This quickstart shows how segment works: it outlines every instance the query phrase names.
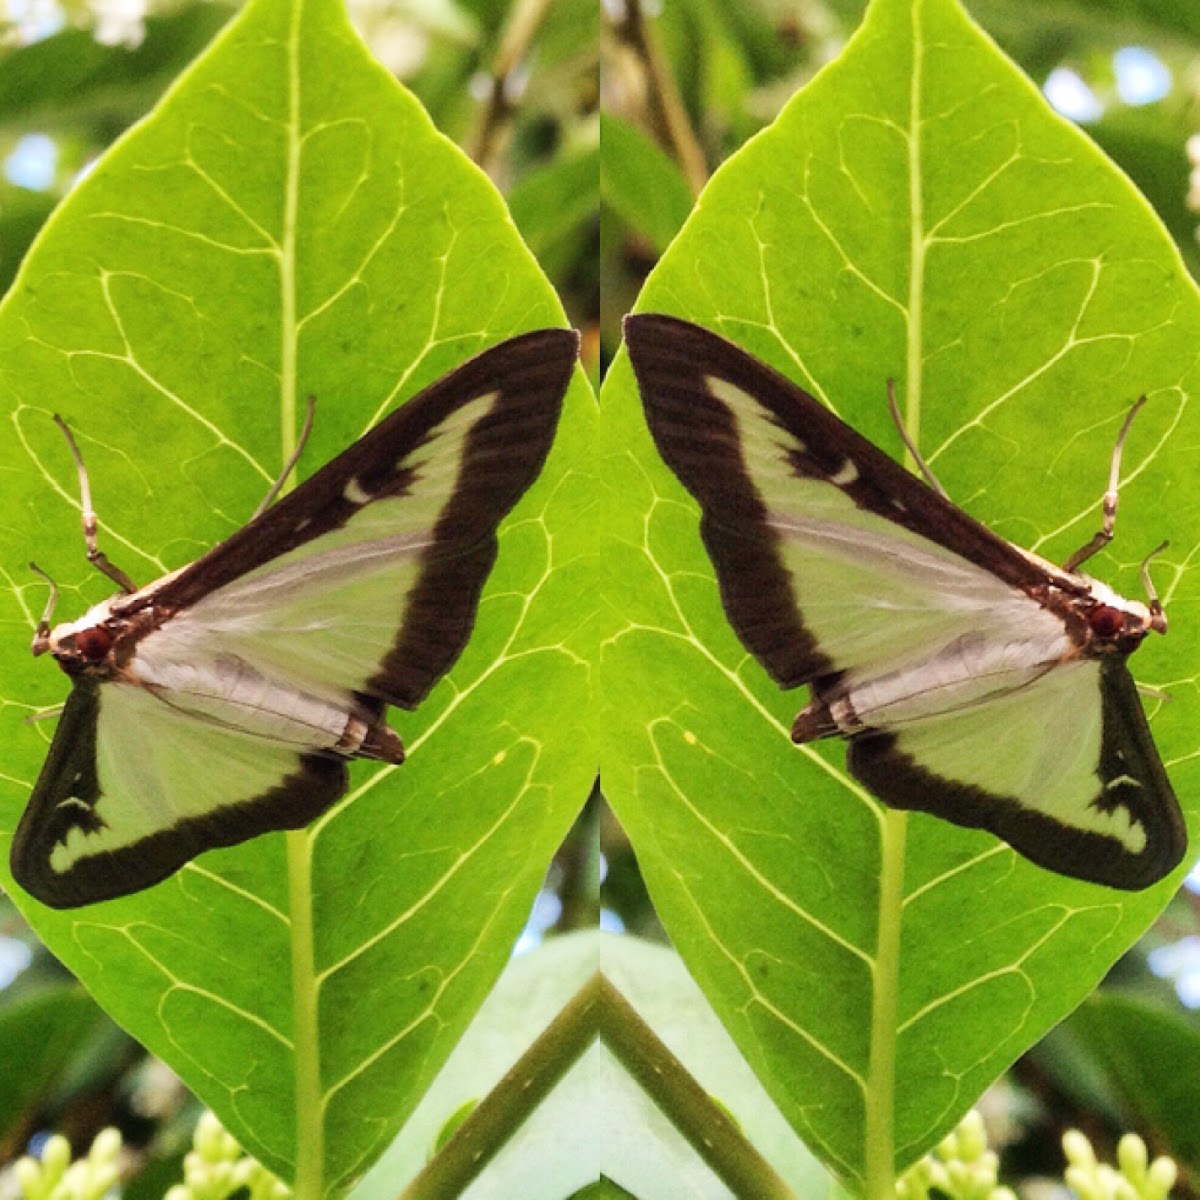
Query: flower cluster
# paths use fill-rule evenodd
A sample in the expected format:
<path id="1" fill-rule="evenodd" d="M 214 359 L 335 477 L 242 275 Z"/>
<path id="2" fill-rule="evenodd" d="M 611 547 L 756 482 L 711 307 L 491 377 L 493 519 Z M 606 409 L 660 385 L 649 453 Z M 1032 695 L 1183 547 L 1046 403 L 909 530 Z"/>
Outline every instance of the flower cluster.
<path id="1" fill-rule="evenodd" d="M 193 1149 L 184 1159 L 184 1182 L 170 1187 L 163 1200 L 225 1200 L 243 1188 L 249 1200 L 287 1200 L 289 1189 L 257 1161 L 243 1154 L 241 1147 L 210 1112 L 201 1116 L 193 1136 Z M 15 1166 L 15 1175 L 26 1200 L 101 1200 L 116 1189 L 120 1173 L 121 1135 L 117 1129 L 107 1128 L 96 1137 L 86 1157 L 72 1162 L 68 1140 L 56 1134 L 47 1141 L 40 1160 L 25 1156 Z"/>
<path id="2" fill-rule="evenodd" d="M 40 1160 L 27 1156 L 17 1162 L 14 1169 L 18 1184 L 27 1200 L 99 1200 L 115 1187 L 119 1177 L 122 1140 L 119 1131 L 113 1128 L 106 1128 L 97 1135 L 86 1157 L 72 1162 L 70 1144 L 64 1136 L 54 1134 L 46 1142 Z"/>
<path id="3" fill-rule="evenodd" d="M 1126 1134 L 1119 1142 L 1117 1152 L 1118 1169 L 1097 1161 L 1093 1148 L 1087 1138 L 1080 1131 L 1071 1130 L 1063 1136 L 1063 1147 L 1069 1163 L 1064 1174 L 1066 1181 L 1082 1200 L 1166 1200 L 1177 1178 L 1177 1167 L 1173 1160 L 1162 1155 L 1150 1163 L 1145 1143 L 1136 1134 Z"/>
<path id="4" fill-rule="evenodd" d="M 932 1152 L 917 1163 L 898 1180 L 896 1191 L 897 1200 L 928 1200 L 934 1191 L 955 1200 L 1016 1200 L 1015 1192 L 998 1184 L 998 1156 L 988 1148 L 983 1119 L 979 1113 L 973 1110 L 968 1112 L 955 1130 L 944 1138 Z"/>
<path id="5" fill-rule="evenodd" d="M 956 1200 L 1017 1200 L 1012 1190 L 997 1183 L 998 1156 L 988 1149 L 982 1116 L 971 1110 L 957 1128 L 897 1181 L 896 1200 L 929 1200 L 934 1194 Z M 1080 1131 L 1070 1130 L 1062 1137 L 1067 1163 L 1063 1178 L 1081 1200 L 1166 1200 L 1177 1177 L 1177 1165 L 1164 1155 L 1149 1163 L 1146 1145 L 1136 1134 L 1125 1134 L 1117 1148 L 1117 1169 L 1098 1161 L 1089 1141 Z"/>

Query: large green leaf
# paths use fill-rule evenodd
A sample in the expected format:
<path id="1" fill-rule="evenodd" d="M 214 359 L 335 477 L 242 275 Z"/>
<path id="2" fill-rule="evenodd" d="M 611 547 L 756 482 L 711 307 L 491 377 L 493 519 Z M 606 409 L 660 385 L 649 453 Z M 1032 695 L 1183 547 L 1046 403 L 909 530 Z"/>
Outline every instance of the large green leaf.
<path id="1" fill-rule="evenodd" d="M 727 335 L 801 382 L 874 440 L 900 454 L 885 402 L 886 379 L 897 379 L 906 422 L 956 501 L 1004 535 L 1060 561 L 1095 531 L 1113 438 L 1134 396 L 1150 396 L 1127 445 L 1118 540 L 1092 567 L 1124 594 L 1139 595 L 1138 562 L 1165 535 L 1173 546 L 1153 567 L 1177 632 L 1142 649 L 1133 665 L 1139 679 L 1170 688 L 1173 703 L 1153 706 L 1153 729 L 1181 799 L 1194 819 L 1197 641 L 1186 632 L 1198 615 L 1192 558 L 1200 506 L 1191 483 L 1200 428 L 1192 405 L 1200 311 L 1175 250 L 1143 200 L 1081 134 L 1060 119 L 952 0 L 877 0 L 847 50 L 717 174 L 643 292 L 637 308 L 686 316 Z M 624 355 L 611 370 L 604 397 L 609 624 L 602 639 L 603 786 L 633 840 L 657 908 L 681 954 L 788 1119 L 830 1166 L 869 1197 L 888 1195 L 893 1174 L 929 1148 L 1016 1056 L 1077 1004 L 1164 904 L 1179 875 L 1144 894 L 1124 894 L 1056 876 L 1027 863 L 989 835 L 882 808 L 846 775 L 842 745 L 795 749 L 787 733 L 804 696 L 779 692 L 729 631 L 699 538 L 695 505 L 654 455 Z M 1018 753 L 997 729 L 996 753 Z"/>
<path id="2" fill-rule="evenodd" d="M 76 430 L 88 462 L 108 553 L 140 582 L 184 563 L 247 519 L 293 445 L 305 393 L 319 397 L 315 432 L 301 468 L 309 473 L 399 401 L 475 352 L 520 330 L 562 323 L 561 309 L 486 178 L 432 127 L 419 105 L 367 56 L 336 0 L 254 0 L 146 122 L 119 143 L 49 222 L 0 312 L 4 403 L 10 432 L 0 452 L 6 514 L 0 534 L 3 577 L 5 759 L 0 811 L 4 847 L 37 774 L 51 726 L 22 724 L 27 712 L 62 701 L 67 683 L 49 661 L 30 661 L 27 639 L 46 592 L 24 565 L 33 557 L 60 582 L 66 616 L 112 591 L 83 560 L 74 472 L 50 412 L 63 412 Z M 62 914 L 21 901 L 36 930 L 120 1022 L 177 1069 L 248 1149 L 308 1198 L 340 1193 L 371 1163 L 415 1104 L 501 968 L 550 857 L 590 787 L 596 761 L 588 729 L 583 522 L 589 491 L 579 465 L 595 410 L 576 384 L 546 472 L 503 527 L 500 552 L 468 651 L 419 712 L 396 718 L 411 758 L 400 770 L 358 769 L 349 798 L 307 830 L 206 855 L 149 894 Z"/>

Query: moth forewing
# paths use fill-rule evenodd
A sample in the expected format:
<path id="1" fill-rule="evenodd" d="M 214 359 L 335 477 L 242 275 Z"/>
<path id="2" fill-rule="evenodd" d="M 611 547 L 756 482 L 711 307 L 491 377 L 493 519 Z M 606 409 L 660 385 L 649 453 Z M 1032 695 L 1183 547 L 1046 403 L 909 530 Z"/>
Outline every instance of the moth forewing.
<path id="1" fill-rule="evenodd" d="M 577 353 L 578 335 L 566 330 L 544 330 L 511 339 L 479 355 L 412 398 L 333 460 L 202 558 L 140 590 L 111 597 L 78 619 L 49 628 L 48 614 L 39 625 L 33 651 L 52 653 L 74 684 L 37 784 L 13 840 L 10 865 L 18 882 L 44 903 L 65 908 L 123 895 L 154 884 L 206 849 L 235 844 L 266 831 L 302 827 L 346 792 L 350 758 L 403 762 L 403 746 L 386 721 L 386 705 L 415 706 L 455 662 L 471 634 L 482 589 L 496 556 L 499 524 L 536 479 L 548 454 Z M 96 560 L 94 517 L 88 540 L 89 559 Z"/>
<path id="2" fill-rule="evenodd" d="M 811 696 L 792 728 L 796 742 L 840 735 L 849 741 L 848 769 L 884 802 L 992 831 L 1028 858 L 1051 870 L 1114 887 L 1143 888 L 1174 869 L 1187 849 L 1182 815 L 1154 747 L 1125 661 L 1150 630 L 1165 632 L 1161 605 L 1127 600 L 1073 569 L 1111 538 L 1121 449 L 1133 413 L 1127 417 L 1113 454 L 1103 530 L 1061 569 L 1001 539 L 862 437 L 787 378 L 709 330 L 667 316 L 633 315 L 625 321 L 626 342 L 651 432 L 661 456 L 700 505 L 702 539 L 714 566 L 723 607 L 740 640 L 781 687 L 810 686 Z"/>

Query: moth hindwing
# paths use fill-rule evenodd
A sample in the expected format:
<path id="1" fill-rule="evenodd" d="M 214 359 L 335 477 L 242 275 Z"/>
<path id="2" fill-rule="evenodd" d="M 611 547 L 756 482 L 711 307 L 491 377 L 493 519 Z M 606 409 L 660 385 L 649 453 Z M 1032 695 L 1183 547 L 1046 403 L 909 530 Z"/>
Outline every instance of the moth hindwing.
<path id="1" fill-rule="evenodd" d="M 267 831 L 303 827 L 347 791 L 347 761 L 358 756 L 399 764 L 404 748 L 384 719 L 388 704 L 413 709 L 455 662 L 471 634 L 481 592 L 498 551 L 497 527 L 542 470 L 579 347 L 572 331 L 548 329 L 510 339 L 477 356 L 415 396 L 278 502 L 191 565 L 144 588 L 115 595 L 72 623 L 40 625 L 33 650 L 51 652 L 73 683 L 47 758 L 12 843 L 11 866 L 17 882 L 46 905 L 72 907 L 131 893 L 160 881 L 204 850 L 238 843 Z M 97 551 L 85 473 L 79 460 L 89 556 L 120 584 L 126 578 Z"/>
<path id="2" fill-rule="evenodd" d="M 795 742 L 839 735 L 848 741 L 848 771 L 885 803 L 991 831 L 1032 861 L 1055 872 L 1118 888 L 1143 889 L 1172 871 L 1187 850 L 1183 820 L 1125 662 L 1149 630 L 1166 631 L 1160 606 L 1122 599 L 1100 582 L 1042 560 L 995 535 L 848 427 L 797 385 L 731 343 L 700 327 L 662 315 L 634 315 L 625 321 L 625 338 L 652 435 L 662 457 L 701 507 L 701 537 L 715 568 L 724 611 L 741 641 L 782 688 L 809 685 L 811 696 L 792 728 Z M 1073 569 L 1111 536 L 1121 441 L 1117 443 L 1103 532 L 1069 561 Z"/>

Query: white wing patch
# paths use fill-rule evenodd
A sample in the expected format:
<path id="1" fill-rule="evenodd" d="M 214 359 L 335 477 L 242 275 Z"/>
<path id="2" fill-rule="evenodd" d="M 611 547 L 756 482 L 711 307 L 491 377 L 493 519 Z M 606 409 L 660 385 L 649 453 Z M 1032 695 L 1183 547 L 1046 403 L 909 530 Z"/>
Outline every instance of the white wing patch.
<path id="1" fill-rule="evenodd" d="M 805 448 L 789 431 L 764 419 L 762 405 L 730 381 L 708 376 L 708 388 L 733 414 L 746 471 L 769 513 L 769 523 L 782 537 L 780 553 L 805 625 L 841 669 L 878 676 L 914 670 L 964 640 L 982 636 L 1024 666 L 1057 661 L 1071 649 L 1062 621 L 998 578 L 930 540 L 861 507 L 841 489 L 858 479 L 858 470 L 848 458 L 831 479 L 798 477 L 790 458 Z"/>
<path id="2" fill-rule="evenodd" d="M 985 704 L 961 709 L 897 731 L 897 748 L 939 779 L 1003 796 L 1023 797 L 1024 802 L 1063 825 L 1118 839 L 1129 853 L 1140 854 L 1147 844 L 1145 831 L 1122 805 L 1107 811 L 1095 803 L 1103 789 L 1097 770 L 1102 736 L 1099 663 L 1079 660 L 1051 670 L 1028 686 L 991 699 Z M 1062 714 L 1065 719 L 1049 721 L 1047 714 Z"/>
<path id="3" fill-rule="evenodd" d="M 88 833 L 77 827 L 69 828 L 65 842 L 54 845 L 50 855 L 51 870 L 63 873 L 83 860 L 145 841 L 148 830 L 168 829 L 197 818 L 220 822 L 222 810 L 270 792 L 295 770 L 299 755 L 294 747 L 198 720 L 181 720 L 173 708 L 137 686 L 112 685 L 101 689 L 96 744 L 96 769 L 103 796 L 93 811 L 104 827 Z"/>
<path id="4" fill-rule="evenodd" d="M 217 654 L 233 655 L 258 672 L 333 700 L 363 688 L 395 641 L 412 587 L 418 579 L 422 553 L 434 543 L 433 530 L 455 493 L 463 467 L 464 440 L 495 403 L 499 393 L 489 392 L 455 410 L 401 466 L 415 475 L 404 494 L 368 502 L 341 527 L 280 556 L 198 601 L 143 641 L 137 655 L 150 674 L 160 674 L 172 664 L 213 658 Z"/>

